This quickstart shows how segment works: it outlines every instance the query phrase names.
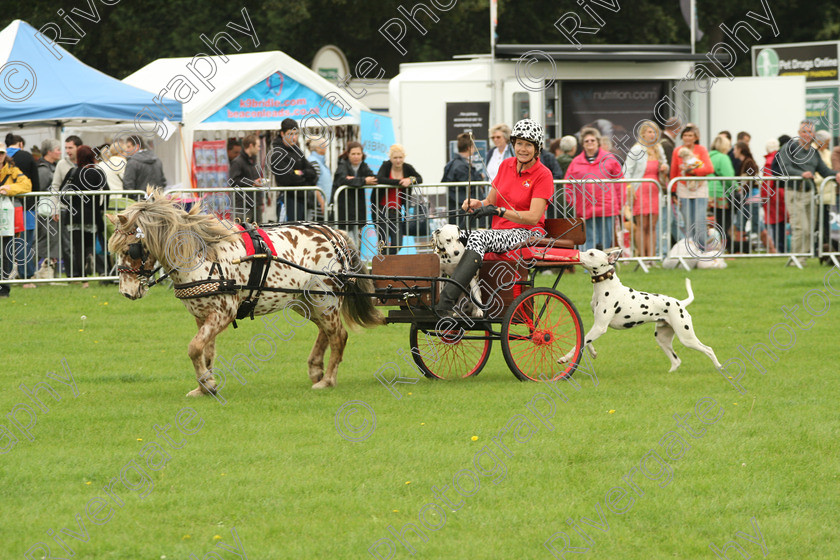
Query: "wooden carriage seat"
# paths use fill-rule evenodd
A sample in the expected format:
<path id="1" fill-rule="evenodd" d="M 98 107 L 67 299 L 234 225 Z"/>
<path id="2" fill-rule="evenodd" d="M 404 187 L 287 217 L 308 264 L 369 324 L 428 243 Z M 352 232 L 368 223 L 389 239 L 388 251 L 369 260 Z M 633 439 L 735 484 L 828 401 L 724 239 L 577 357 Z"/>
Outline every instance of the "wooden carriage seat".
<path id="1" fill-rule="evenodd" d="M 545 220 L 546 237 L 534 237 L 517 247 L 504 253 L 486 253 L 483 261 L 517 261 L 531 266 L 544 267 L 579 264 L 579 252 L 574 246 L 584 244 L 586 240 L 585 227 L 583 220 L 579 219 L 556 218 Z"/>

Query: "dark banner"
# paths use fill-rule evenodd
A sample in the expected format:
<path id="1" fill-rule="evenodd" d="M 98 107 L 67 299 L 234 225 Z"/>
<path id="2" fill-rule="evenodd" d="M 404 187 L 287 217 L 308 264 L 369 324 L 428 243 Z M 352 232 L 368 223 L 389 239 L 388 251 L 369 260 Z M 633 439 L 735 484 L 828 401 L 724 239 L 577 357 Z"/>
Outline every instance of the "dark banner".
<path id="1" fill-rule="evenodd" d="M 457 152 L 457 136 L 465 132 L 472 132 L 476 146 L 482 160 L 486 161 L 486 155 L 489 136 L 488 131 L 490 125 L 489 122 L 490 102 L 452 102 L 446 104 L 446 161 L 450 160 Z"/>
<path id="2" fill-rule="evenodd" d="M 761 77 L 804 75 L 807 81 L 838 81 L 838 41 L 829 43 L 817 43 L 799 46 L 785 46 L 753 47 L 753 75 Z"/>
<path id="3" fill-rule="evenodd" d="M 582 127 L 590 126 L 598 129 L 602 135 L 612 138 L 616 150 L 625 154 L 635 142 L 633 130 L 639 121 L 647 119 L 654 120 L 654 106 L 666 94 L 666 84 L 662 81 L 592 81 L 585 82 L 564 81 L 561 85 L 561 111 L 563 135 L 577 135 Z"/>

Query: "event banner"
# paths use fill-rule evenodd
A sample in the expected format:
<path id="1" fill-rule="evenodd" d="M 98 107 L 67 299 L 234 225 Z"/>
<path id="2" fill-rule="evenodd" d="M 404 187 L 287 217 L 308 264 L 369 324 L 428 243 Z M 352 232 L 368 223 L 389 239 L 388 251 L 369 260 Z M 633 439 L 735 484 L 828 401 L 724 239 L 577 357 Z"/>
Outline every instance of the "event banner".
<path id="1" fill-rule="evenodd" d="M 235 123 L 247 123 L 274 120 L 280 121 L 285 118 L 300 120 L 306 115 L 328 113 L 327 107 L 321 107 L 322 96 L 286 75 L 278 71 L 248 89 L 203 122 L 230 122 L 235 130 Z M 330 112 L 339 110 L 330 108 Z"/>
<path id="2" fill-rule="evenodd" d="M 452 102 L 446 104 L 446 159 L 447 163 L 457 152 L 457 136 L 465 132 L 472 132 L 478 153 L 477 160 L 479 156 L 482 161 L 486 161 L 486 156 L 489 137 L 489 120 L 490 106 L 489 102 Z"/>
<path id="3" fill-rule="evenodd" d="M 367 163 L 375 174 L 383 162 L 388 160 L 390 146 L 395 143 L 392 118 L 374 113 L 361 111 L 360 138 Z"/>
<path id="4" fill-rule="evenodd" d="M 563 135 L 577 135 L 582 127 L 589 126 L 598 129 L 602 135 L 613 139 L 615 151 L 626 152 L 635 143 L 634 128 L 639 121 L 654 118 L 654 106 L 666 93 L 665 83 L 661 81 L 564 81 L 561 85 L 561 110 Z"/>
<path id="5" fill-rule="evenodd" d="M 753 46 L 752 50 L 753 60 L 753 75 L 763 77 L 804 75 L 807 82 L 826 81 L 838 81 L 838 48 L 840 41 L 820 43 L 811 43 L 796 45 Z"/>

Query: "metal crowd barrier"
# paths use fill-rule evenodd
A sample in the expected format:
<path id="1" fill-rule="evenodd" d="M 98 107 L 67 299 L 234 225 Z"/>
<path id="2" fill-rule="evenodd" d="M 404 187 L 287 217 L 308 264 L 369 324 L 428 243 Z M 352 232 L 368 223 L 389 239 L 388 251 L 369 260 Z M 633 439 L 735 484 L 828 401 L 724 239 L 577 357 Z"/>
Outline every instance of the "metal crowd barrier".
<path id="1" fill-rule="evenodd" d="M 114 227 L 103 217 L 106 212 L 115 213 L 123 210 L 134 201 L 130 197 L 138 198 L 144 195 L 143 191 L 73 191 L 57 192 L 32 192 L 18 195 L 12 198 L 26 205 L 31 200 L 31 210 L 24 210 L 25 230 L 12 237 L 2 237 L 0 256 L 0 282 L 7 284 L 41 284 L 55 282 L 113 281 L 117 279 L 115 266 L 107 252 L 107 246 Z"/>
<path id="2" fill-rule="evenodd" d="M 817 250 L 817 256 L 821 259 L 829 259 L 835 266 L 840 267 L 840 240 L 835 239 L 832 235 L 832 225 L 836 224 L 840 230 L 840 204 L 838 200 L 840 188 L 834 177 L 825 177 L 820 185 L 818 198 L 819 210 L 819 230 Z M 835 184 L 833 190 L 828 187 L 831 183 Z M 824 193 L 827 189 L 830 193 Z M 832 196 L 830 190 L 834 191 Z"/>
<path id="3" fill-rule="evenodd" d="M 708 222 L 708 207 L 714 197 L 710 198 L 712 186 L 706 184 L 706 207 L 701 210 L 691 206 L 691 198 L 678 199 L 679 208 L 674 205 L 674 196 L 666 197 L 668 222 L 660 249 L 660 255 L 665 259 L 669 248 L 678 241 L 686 239 L 696 241 L 691 255 L 707 259 L 716 256 L 747 258 L 786 257 L 788 262 L 802 269 L 800 259 L 815 256 L 817 236 L 816 190 L 804 191 L 790 187 L 790 183 L 800 183 L 805 180 L 800 176 L 703 176 L 674 177 L 667 185 L 668 193 L 678 182 L 715 182 L 720 186 L 722 195 L 713 205 L 713 222 Z M 690 256 L 675 256 L 683 267 L 689 268 L 684 259 Z M 791 226 L 791 244 L 787 243 L 787 225 Z M 755 196 L 753 187 L 759 183 L 759 194 Z M 697 212 L 703 212 L 702 227 L 698 217 Z M 764 246 L 764 251 L 757 251 L 760 244 Z M 786 182 L 784 188 L 779 185 L 780 181 Z M 694 251 L 704 254 L 693 255 Z M 804 213 L 795 209 L 801 207 Z"/>

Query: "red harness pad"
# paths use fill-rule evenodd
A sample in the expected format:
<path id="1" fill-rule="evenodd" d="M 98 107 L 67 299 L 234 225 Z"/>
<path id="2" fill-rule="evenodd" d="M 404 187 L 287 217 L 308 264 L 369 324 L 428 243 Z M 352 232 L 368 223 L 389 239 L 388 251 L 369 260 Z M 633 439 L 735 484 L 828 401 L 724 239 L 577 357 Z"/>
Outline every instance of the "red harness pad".
<path id="1" fill-rule="evenodd" d="M 531 261 L 544 262 L 553 262 L 572 265 L 580 263 L 579 256 L 579 250 L 566 248 L 554 247 L 524 247 L 503 253 L 487 253 L 484 257 L 484 261 L 519 261 L 527 263 Z"/>
<path id="2" fill-rule="evenodd" d="M 253 242 L 250 236 L 244 227 L 240 224 L 236 224 L 236 227 L 240 230 L 242 239 L 246 248 L 246 256 L 251 256 L 255 254 L 255 250 Z M 257 228 L 256 230 L 257 234 L 261 237 L 270 250 L 273 256 L 277 255 L 273 243 L 268 235 L 263 229 Z"/>

